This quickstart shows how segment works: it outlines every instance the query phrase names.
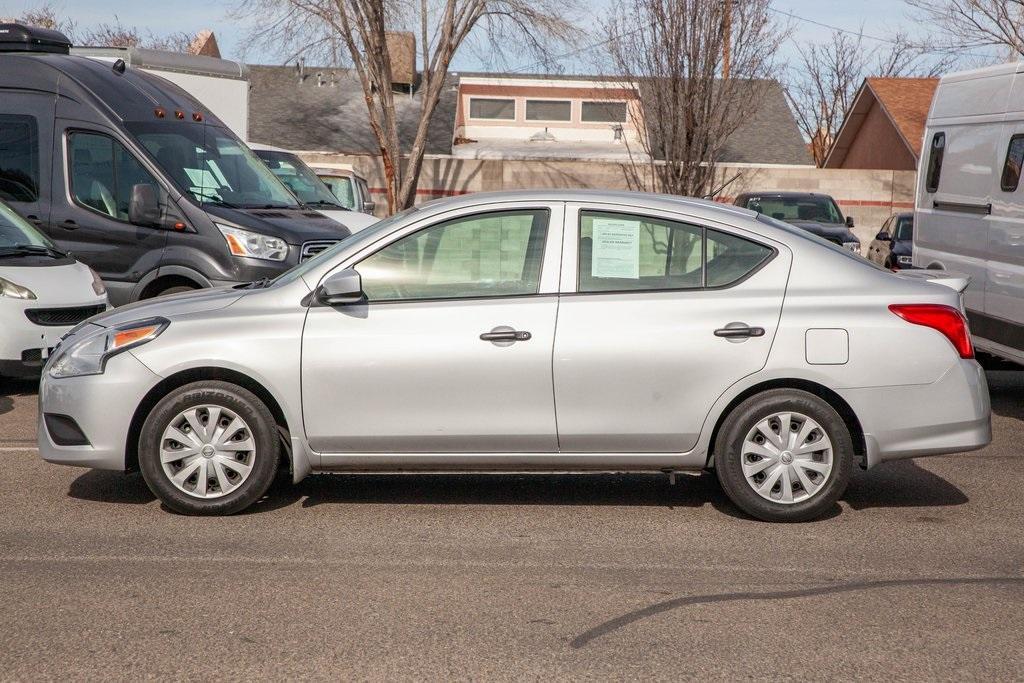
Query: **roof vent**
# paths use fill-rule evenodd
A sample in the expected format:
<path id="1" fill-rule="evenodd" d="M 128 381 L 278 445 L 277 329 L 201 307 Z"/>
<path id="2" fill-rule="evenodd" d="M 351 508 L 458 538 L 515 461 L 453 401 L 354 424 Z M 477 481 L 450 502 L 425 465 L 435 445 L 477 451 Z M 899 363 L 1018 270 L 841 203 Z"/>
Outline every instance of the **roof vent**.
<path id="1" fill-rule="evenodd" d="M 10 23 L 0 24 L 0 52 L 22 52 L 68 54 L 72 43 L 70 39 L 59 31 Z"/>

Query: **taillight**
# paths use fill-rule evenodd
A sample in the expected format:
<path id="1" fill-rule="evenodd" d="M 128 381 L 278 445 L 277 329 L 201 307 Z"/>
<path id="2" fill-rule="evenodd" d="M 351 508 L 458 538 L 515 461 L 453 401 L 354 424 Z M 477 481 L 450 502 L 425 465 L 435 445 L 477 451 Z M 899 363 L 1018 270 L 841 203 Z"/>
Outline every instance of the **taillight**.
<path id="1" fill-rule="evenodd" d="M 969 359 L 974 358 L 974 349 L 971 340 L 967 320 L 959 310 L 950 306 L 935 304 L 894 304 L 889 306 L 889 310 L 898 316 L 911 323 L 932 328 L 942 333 L 952 344 L 962 358 Z"/>

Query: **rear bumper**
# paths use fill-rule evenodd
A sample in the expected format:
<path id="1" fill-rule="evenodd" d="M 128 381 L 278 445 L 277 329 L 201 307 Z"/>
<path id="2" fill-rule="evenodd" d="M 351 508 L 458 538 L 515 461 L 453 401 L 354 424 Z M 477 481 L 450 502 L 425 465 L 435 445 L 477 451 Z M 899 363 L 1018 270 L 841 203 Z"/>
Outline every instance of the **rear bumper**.
<path id="1" fill-rule="evenodd" d="M 890 460 L 963 452 L 982 448 L 991 442 L 991 413 L 988 389 L 983 369 L 975 360 L 962 360 L 932 384 L 841 390 L 840 395 L 848 402 L 860 421 L 864 433 L 866 449 L 865 466 L 869 468 Z"/>

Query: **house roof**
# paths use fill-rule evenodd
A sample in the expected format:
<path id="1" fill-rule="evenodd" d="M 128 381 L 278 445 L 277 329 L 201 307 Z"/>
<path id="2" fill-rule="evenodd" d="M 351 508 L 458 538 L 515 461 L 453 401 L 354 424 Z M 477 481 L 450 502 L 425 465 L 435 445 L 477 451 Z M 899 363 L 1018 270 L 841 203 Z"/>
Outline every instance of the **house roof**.
<path id="1" fill-rule="evenodd" d="M 830 169 L 841 166 L 867 115 L 873 104 L 878 103 L 911 153 L 918 159 L 920 155 L 926 120 L 939 79 L 935 78 L 890 78 L 875 77 L 865 79 L 845 119 L 824 165 Z"/>
<path id="2" fill-rule="evenodd" d="M 351 154 L 379 154 L 379 147 L 369 123 L 363 92 L 357 76 L 351 69 L 316 67 L 305 67 L 301 72 L 297 66 L 268 66 L 250 65 L 249 70 L 250 89 L 249 108 L 249 139 L 253 141 L 299 151 L 318 151 Z M 457 88 L 453 79 L 443 90 L 428 129 L 426 154 L 450 154 L 454 128 Z M 400 146 L 407 151 L 414 139 L 420 108 L 421 96 L 395 93 L 394 100 L 399 123 Z"/>

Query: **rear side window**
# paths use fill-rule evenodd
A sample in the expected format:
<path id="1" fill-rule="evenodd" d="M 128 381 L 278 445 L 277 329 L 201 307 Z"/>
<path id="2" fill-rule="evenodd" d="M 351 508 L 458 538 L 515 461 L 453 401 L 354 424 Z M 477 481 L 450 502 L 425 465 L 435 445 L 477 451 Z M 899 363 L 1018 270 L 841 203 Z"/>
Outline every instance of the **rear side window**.
<path id="1" fill-rule="evenodd" d="M 638 291 L 686 290 L 724 286 L 742 279 L 772 255 L 771 249 L 742 238 L 693 225 L 664 219 L 610 212 L 582 211 L 580 217 L 578 291 L 582 293 Z"/>
<path id="2" fill-rule="evenodd" d="M 39 199 L 39 142 L 37 122 L 33 116 L 0 114 L 0 199 L 19 202 L 33 202 Z"/>
<path id="3" fill-rule="evenodd" d="M 945 144 L 945 133 L 939 132 L 934 135 L 930 146 L 929 157 L 926 180 L 926 190 L 930 193 L 935 193 L 938 189 L 940 180 Z"/>
<path id="4" fill-rule="evenodd" d="M 1008 146 L 1001 177 L 1001 190 L 1008 192 L 1014 192 L 1018 187 L 1021 174 L 1022 163 L 1024 163 L 1024 135 L 1015 135 L 1011 137 Z"/>

